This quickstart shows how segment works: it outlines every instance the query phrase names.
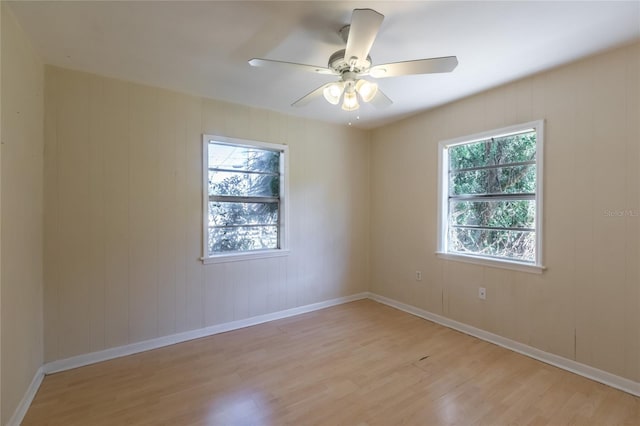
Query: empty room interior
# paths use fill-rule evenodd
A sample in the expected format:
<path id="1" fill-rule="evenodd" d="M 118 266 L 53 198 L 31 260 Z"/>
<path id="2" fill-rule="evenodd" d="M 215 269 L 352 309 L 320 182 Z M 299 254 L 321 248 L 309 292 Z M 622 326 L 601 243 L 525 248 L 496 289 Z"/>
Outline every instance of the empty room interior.
<path id="1" fill-rule="evenodd" d="M 16 425 L 640 425 L 640 1 L 371 1 L 1 1 L 0 112 L 0 425 Z"/>

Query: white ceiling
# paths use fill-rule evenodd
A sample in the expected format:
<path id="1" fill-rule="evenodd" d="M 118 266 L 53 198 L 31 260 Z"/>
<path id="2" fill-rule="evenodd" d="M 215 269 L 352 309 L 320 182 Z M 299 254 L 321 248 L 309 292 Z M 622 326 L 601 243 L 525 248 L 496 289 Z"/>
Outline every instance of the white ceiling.
<path id="1" fill-rule="evenodd" d="M 11 9 L 47 63 L 232 102 L 335 123 L 352 123 L 358 127 L 372 128 L 435 106 L 640 38 L 640 0 L 623 2 L 603 1 L 499 1 L 495 2 L 425 1 L 371 1 L 367 2 L 321 1 L 278 2 L 264 1 L 106 1 L 12 1 Z M 290 107 L 292 102 L 324 83 L 332 81 L 333 77 L 301 72 L 282 72 L 248 66 L 247 60 L 257 57 L 324 66 L 332 52 L 345 47 L 337 31 L 350 22 L 352 9 L 369 7 L 383 14 L 385 19 L 371 51 L 373 64 L 454 55 L 458 56 L 459 66 L 451 73 L 390 78 L 378 80 L 380 87 L 395 103 L 383 111 L 366 104 L 356 113 L 348 113 L 320 99 L 304 108 Z"/>

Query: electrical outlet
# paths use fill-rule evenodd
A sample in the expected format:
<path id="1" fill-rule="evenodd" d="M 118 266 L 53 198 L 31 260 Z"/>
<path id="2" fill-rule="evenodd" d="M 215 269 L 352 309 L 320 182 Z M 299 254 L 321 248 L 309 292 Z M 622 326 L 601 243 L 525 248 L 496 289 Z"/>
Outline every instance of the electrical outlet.
<path id="1" fill-rule="evenodd" d="M 416 281 L 421 281 L 422 279 L 422 272 L 420 271 L 416 271 Z"/>
<path id="2" fill-rule="evenodd" d="M 486 288 L 482 287 L 479 287 L 478 292 L 478 298 L 485 300 L 486 298 Z"/>

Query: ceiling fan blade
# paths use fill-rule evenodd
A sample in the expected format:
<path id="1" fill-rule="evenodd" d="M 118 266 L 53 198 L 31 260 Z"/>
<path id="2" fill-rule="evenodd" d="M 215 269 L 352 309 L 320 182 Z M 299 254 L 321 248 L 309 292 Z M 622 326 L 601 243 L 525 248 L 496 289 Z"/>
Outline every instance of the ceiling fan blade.
<path id="1" fill-rule="evenodd" d="M 307 94 L 302 97 L 291 104 L 291 106 L 298 107 L 302 107 L 307 105 L 311 102 L 318 98 L 323 96 L 323 92 L 325 88 L 334 83 L 332 82 L 323 85 Z"/>
<path id="2" fill-rule="evenodd" d="M 351 62 L 352 58 L 357 58 L 358 65 L 362 66 L 368 56 L 384 17 L 385 16 L 371 9 L 354 9 L 352 16 L 352 20 L 350 25 L 345 54 L 344 58 L 347 62 Z"/>
<path id="3" fill-rule="evenodd" d="M 296 63 L 266 59 L 254 58 L 248 61 L 251 66 L 258 67 L 267 67 L 283 69 L 296 70 L 316 73 L 320 74 L 337 75 L 334 71 L 328 68 Z"/>
<path id="4" fill-rule="evenodd" d="M 388 97 L 379 89 L 378 89 L 376 94 L 374 97 L 369 103 L 375 107 L 380 109 L 388 107 L 392 104 L 393 104 L 393 101 Z"/>
<path id="5" fill-rule="evenodd" d="M 457 58 L 454 56 L 407 61 L 378 65 L 370 68 L 369 73 L 372 77 L 377 78 L 393 77 L 397 76 L 421 74 L 438 73 L 451 72 L 458 64 Z"/>

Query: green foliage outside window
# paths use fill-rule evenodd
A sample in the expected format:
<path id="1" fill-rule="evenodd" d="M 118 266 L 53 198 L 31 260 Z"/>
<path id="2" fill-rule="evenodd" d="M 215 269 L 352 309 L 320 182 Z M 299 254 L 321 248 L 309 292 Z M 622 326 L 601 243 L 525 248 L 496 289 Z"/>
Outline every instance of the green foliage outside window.
<path id="1" fill-rule="evenodd" d="M 535 197 L 536 189 L 536 131 L 529 132 L 448 147 L 449 169 L 449 221 L 448 250 L 453 252 L 511 259 L 528 262 L 535 262 L 536 237 L 535 233 L 536 213 Z"/>
<path id="2" fill-rule="evenodd" d="M 209 231 L 208 240 L 209 254 L 278 248 L 279 217 L 280 209 L 280 152 L 234 145 L 209 143 L 209 152 L 208 191 L 209 195 L 208 218 Z"/>

